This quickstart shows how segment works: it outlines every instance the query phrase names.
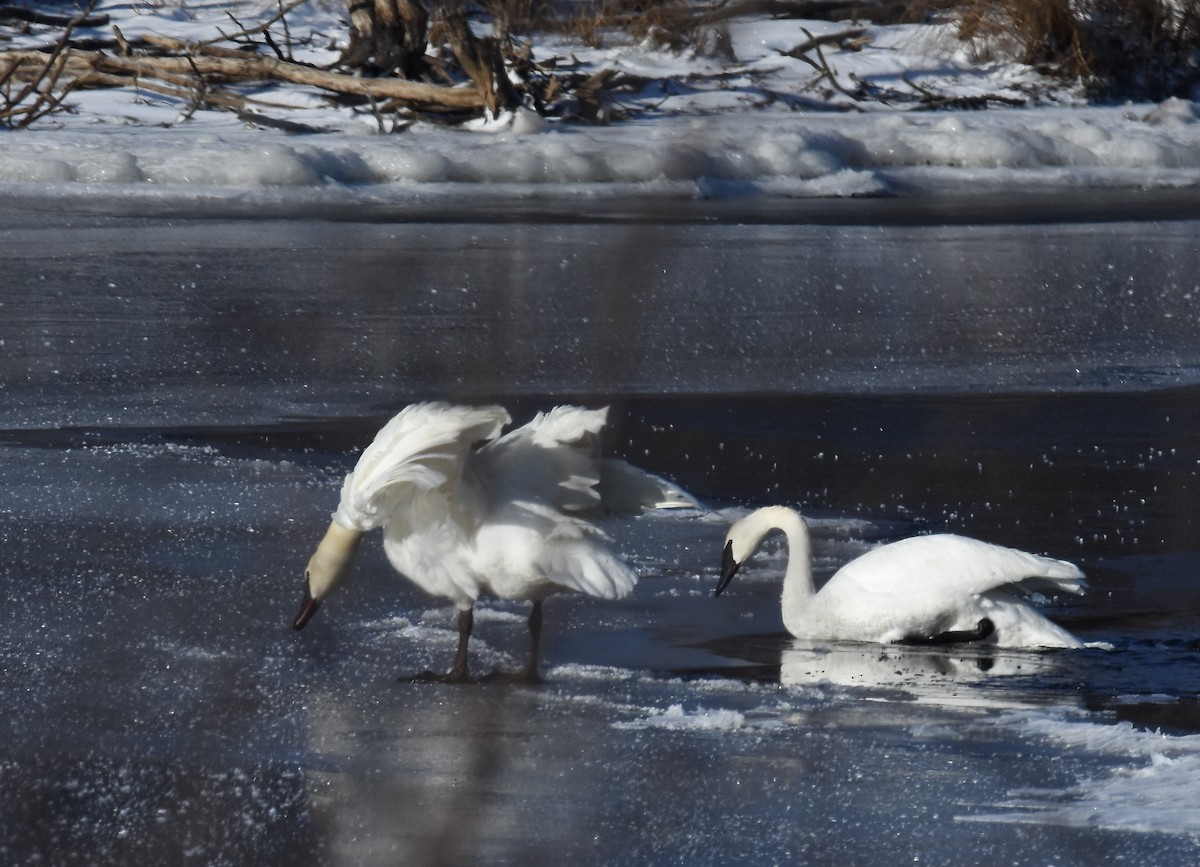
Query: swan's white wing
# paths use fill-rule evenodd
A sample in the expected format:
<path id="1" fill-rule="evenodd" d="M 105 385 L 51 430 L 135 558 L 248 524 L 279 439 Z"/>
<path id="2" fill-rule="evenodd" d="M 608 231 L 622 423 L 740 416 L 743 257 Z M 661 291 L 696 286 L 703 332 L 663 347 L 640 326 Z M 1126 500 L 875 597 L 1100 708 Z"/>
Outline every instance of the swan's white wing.
<path id="1" fill-rule="evenodd" d="M 572 538 L 561 536 L 549 540 L 537 562 L 548 578 L 557 584 L 591 596 L 607 599 L 622 598 L 632 591 L 637 582 L 637 576 L 624 560 L 604 541 L 586 533 L 582 533 Z"/>
<path id="2" fill-rule="evenodd" d="M 1066 592 L 1081 593 L 1086 586 L 1082 573 L 1072 564 L 954 535 L 916 537 L 876 548 L 841 569 L 819 593 L 809 616 L 820 628 L 839 636 L 887 642 L 951 631 L 974 629 L 984 616 L 993 620 L 996 642 L 1006 646 L 1079 646 L 1079 642 L 1003 589 L 1026 586 L 1031 577 L 1040 586 L 1050 586 Z"/>
<path id="3" fill-rule="evenodd" d="M 492 486 L 492 498 L 497 501 L 542 501 L 564 511 L 579 512 L 597 507 L 601 500 L 596 488 L 600 477 L 598 436 L 606 421 L 607 408 L 589 410 L 573 406 L 559 406 L 546 413 L 539 413 L 533 420 L 483 447 L 476 456 L 481 476 L 487 478 Z"/>
<path id="4" fill-rule="evenodd" d="M 546 503 L 527 501 L 509 503 L 492 515 L 477 535 L 474 568 L 495 594 L 503 598 L 538 598 L 563 588 L 606 599 L 622 598 L 636 586 L 637 576 L 614 550 L 608 537 L 587 521 L 561 512 Z"/>
<path id="5" fill-rule="evenodd" d="M 494 440 L 510 419 L 507 412 L 500 406 L 468 407 L 437 402 L 416 404 L 405 408 L 383 427 L 362 454 L 353 472 L 347 475 L 334 519 L 344 526 L 367 531 L 385 523 L 405 493 L 397 488 L 409 486 L 417 490 L 429 490 L 442 486 L 455 487 L 461 478 L 467 457 L 473 445 L 482 440 Z"/>
<path id="6" fill-rule="evenodd" d="M 1083 573 L 1074 564 L 951 534 L 914 537 L 875 548 L 845 566 L 830 580 L 829 585 L 854 594 L 927 593 L 943 596 L 963 593 L 979 595 L 1012 583 L 1027 589 L 1043 589 L 1082 594 L 1087 586 Z"/>
<path id="7" fill-rule="evenodd" d="M 412 486 L 394 486 L 391 490 L 391 518 L 385 526 L 384 548 L 389 560 L 398 571 L 430 594 L 451 599 L 461 608 L 469 607 L 480 593 L 480 581 L 472 566 L 473 534 L 476 529 L 475 515 L 459 507 L 452 491 L 441 489 L 422 491 Z"/>

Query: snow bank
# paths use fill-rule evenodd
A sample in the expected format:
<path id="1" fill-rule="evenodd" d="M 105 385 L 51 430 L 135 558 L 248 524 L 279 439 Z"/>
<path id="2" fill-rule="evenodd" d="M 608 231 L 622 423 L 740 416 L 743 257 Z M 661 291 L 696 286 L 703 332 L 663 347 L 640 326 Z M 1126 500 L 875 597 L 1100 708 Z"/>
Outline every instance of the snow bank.
<path id="1" fill-rule="evenodd" d="M 1018 187 L 1033 183 L 1177 188 L 1200 182 L 1200 125 L 1195 105 L 1174 99 L 1155 108 L 1069 110 L 1038 109 L 969 114 L 875 114 L 856 117 L 778 114 L 647 119 L 602 129 L 547 125 L 543 131 L 482 133 L 427 129 L 392 135 L 342 133 L 298 136 L 233 128 L 198 134 L 146 129 L 36 130 L 8 137 L 0 154 L 0 182 L 97 187 L 291 189 L 300 192 L 331 188 L 407 194 L 451 191 L 466 184 L 509 195 L 517 185 L 528 195 L 628 192 L 706 197 L 742 195 L 826 196 L 887 194 L 916 185 L 968 189 L 981 183 Z"/>

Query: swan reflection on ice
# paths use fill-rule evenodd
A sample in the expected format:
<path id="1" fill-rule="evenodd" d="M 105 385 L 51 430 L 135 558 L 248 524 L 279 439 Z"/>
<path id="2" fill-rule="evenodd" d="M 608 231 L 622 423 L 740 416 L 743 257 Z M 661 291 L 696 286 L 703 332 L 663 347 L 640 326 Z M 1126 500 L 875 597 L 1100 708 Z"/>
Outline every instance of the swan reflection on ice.
<path id="1" fill-rule="evenodd" d="M 793 639 L 780 653 L 780 683 L 787 687 L 844 687 L 866 692 L 869 698 L 886 701 L 905 701 L 959 707 L 1024 707 L 1030 704 L 1030 695 L 1012 688 L 980 690 L 982 685 L 1011 687 L 1004 679 L 1053 676 L 1063 670 L 1063 659 L 1056 654 L 1025 650 L 1009 650 L 977 645 L 930 648 L 895 645 L 885 647 L 853 642 L 819 642 Z"/>

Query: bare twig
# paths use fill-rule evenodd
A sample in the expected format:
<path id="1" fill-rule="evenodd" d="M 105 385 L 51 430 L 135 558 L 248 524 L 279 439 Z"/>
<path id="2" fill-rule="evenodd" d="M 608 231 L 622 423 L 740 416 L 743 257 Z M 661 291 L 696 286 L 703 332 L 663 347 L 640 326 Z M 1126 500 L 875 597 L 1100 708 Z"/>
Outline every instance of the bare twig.
<path id="1" fill-rule="evenodd" d="M 190 63 L 197 82 L 194 89 L 192 98 L 188 106 L 181 115 L 180 120 L 189 120 L 206 102 L 208 86 L 207 82 L 202 73 L 196 67 L 192 57 L 187 57 Z"/>
<path id="2" fill-rule="evenodd" d="M 835 44 L 841 47 L 850 46 L 859 51 L 864 43 L 859 41 L 864 39 L 867 32 L 865 28 L 853 28 L 845 30 L 813 37 L 809 30 L 802 30 L 809 38 L 804 42 L 798 44 L 789 50 L 779 52 L 783 55 L 807 61 L 806 54 L 823 45 Z"/>
<path id="3" fill-rule="evenodd" d="M 221 32 L 220 36 L 207 40 L 206 44 L 210 45 L 225 41 L 236 41 L 243 38 L 248 40 L 252 36 L 264 33 L 277 22 L 284 20 L 287 14 L 308 1 L 309 0 L 290 0 L 286 4 L 280 1 L 278 12 L 259 24 L 252 27 L 244 27 L 239 20 L 230 13 L 226 13 L 240 29 L 236 33 L 228 34 Z"/>
<path id="4" fill-rule="evenodd" d="M 823 79 L 828 81 L 834 89 L 856 102 L 860 99 L 858 95 L 848 90 L 840 83 L 825 57 L 821 47 L 823 40 L 816 38 L 808 29 L 800 28 L 809 40 L 801 45 L 811 45 L 811 50 L 815 52 L 817 60 L 813 61 L 806 53 L 800 53 L 799 58 L 810 64 L 820 73 L 817 82 Z M 789 56 L 797 56 L 792 54 L 799 46 L 788 52 Z"/>
<path id="5" fill-rule="evenodd" d="M 88 6 L 68 22 L 62 34 L 49 53 L 34 52 L 37 58 L 29 58 L 36 71 L 28 77 L 28 83 L 14 96 L 6 91 L 4 104 L 0 106 L 0 120 L 15 128 L 25 128 L 40 118 L 59 110 L 65 98 L 77 84 L 76 79 L 69 79 L 56 96 L 54 90 L 71 58 L 70 38 L 76 27 L 86 20 L 94 8 L 95 0 L 90 0 Z M 25 61 L 18 54 L 12 66 L 5 71 L 5 83 L 16 77 Z"/>

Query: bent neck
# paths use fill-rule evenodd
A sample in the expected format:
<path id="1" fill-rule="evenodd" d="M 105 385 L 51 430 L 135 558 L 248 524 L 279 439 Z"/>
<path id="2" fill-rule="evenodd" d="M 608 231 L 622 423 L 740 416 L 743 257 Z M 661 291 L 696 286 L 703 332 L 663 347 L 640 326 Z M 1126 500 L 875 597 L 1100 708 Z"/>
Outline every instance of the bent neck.
<path id="1" fill-rule="evenodd" d="M 781 506 L 772 506 L 760 510 L 757 514 L 764 537 L 772 528 L 781 531 L 787 540 L 788 556 L 782 591 L 782 608 L 786 625 L 792 612 L 798 612 L 816 593 L 812 577 L 812 562 L 810 534 L 804 518 L 795 510 Z"/>
<path id="2" fill-rule="evenodd" d="M 361 531 L 344 527 L 336 521 L 332 521 L 309 561 L 307 570 L 309 594 L 318 601 L 325 598 L 344 578 L 355 555 L 358 543 L 362 535 Z"/>

